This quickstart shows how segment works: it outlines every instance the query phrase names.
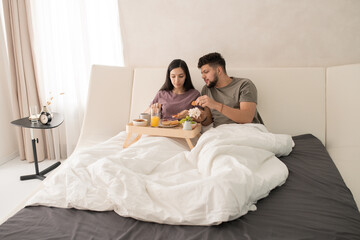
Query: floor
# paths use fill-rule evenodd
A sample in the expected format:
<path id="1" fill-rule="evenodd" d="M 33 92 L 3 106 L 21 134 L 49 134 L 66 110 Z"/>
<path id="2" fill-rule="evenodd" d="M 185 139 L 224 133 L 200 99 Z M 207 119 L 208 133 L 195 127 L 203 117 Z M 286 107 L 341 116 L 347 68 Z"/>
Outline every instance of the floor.
<path id="1" fill-rule="evenodd" d="M 37 189 L 40 185 L 41 181 L 36 179 L 23 181 L 20 181 L 20 176 L 25 175 L 34 174 L 35 170 L 34 163 L 30 163 L 20 160 L 18 157 L 5 163 L 0 166 L 0 190 L 1 194 L 0 199 L 0 223 L 4 221 L 10 214 L 15 213 L 14 211 L 19 205 L 23 203 L 25 199 Z M 59 160 L 46 160 L 39 163 L 39 171 L 43 170 Z"/>

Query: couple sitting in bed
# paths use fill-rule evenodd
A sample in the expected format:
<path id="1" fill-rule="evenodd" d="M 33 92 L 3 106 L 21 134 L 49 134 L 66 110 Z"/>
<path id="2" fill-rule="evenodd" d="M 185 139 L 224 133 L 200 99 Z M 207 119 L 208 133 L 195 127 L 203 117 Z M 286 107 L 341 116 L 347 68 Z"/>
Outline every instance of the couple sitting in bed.
<path id="1" fill-rule="evenodd" d="M 233 123 L 259 123 L 264 124 L 256 108 L 257 100 L 257 91 L 255 86 L 250 79 L 229 77 L 226 72 L 225 61 L 223 57 L 218 53 L 211 53 L 199 58 L 198 67 L 206 84 L 202 89 L 201 94 L 194 88 L 187 65 L 183 60 L 177 59 L 172 61 L 167 70 L 166 81 L 156 95 L 149 108 L 161 108 L 163 118 L 172 118 L 170 117 L 182 118 L 187 117 L 189 108 L 193 108 L 192 101 L 197 106 L 202 108 L 200 117 L 193 119 L 205 126 L 212 124 L 216 127 L 222 124 Z"/>

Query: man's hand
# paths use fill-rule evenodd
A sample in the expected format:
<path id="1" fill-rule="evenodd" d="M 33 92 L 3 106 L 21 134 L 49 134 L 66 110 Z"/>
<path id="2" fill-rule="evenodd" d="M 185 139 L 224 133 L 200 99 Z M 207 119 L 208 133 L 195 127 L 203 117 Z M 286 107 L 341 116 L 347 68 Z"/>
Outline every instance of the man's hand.
<path id="1" fill-rule="evenodd" d="M 214 100 L 206 95 L 205 95 L 198 97 L 195 102 L 196 102 L 196 105 L 198 105 L 204 108 L 205 107 L 209 107 L 210 109 L 214 109 L 219 103 Z"/>

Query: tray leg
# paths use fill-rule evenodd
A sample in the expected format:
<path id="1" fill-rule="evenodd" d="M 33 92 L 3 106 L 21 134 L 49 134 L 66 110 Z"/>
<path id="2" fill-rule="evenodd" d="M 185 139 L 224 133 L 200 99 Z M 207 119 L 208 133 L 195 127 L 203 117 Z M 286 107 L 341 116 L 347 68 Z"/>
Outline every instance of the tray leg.
<path id="1" fill-rule="evenodd" d="M 189 146 L 189 147 L 191 151 L 194 147 L 190 139 L 189 138 L 185 138 Z"/>
<path id="2" fill-rule="evenodd" d="M 123 148 L 127 148 L 129 146 L 128 141 L 129 141 L 132 134 L 133 133 L 129 132 L 124 142 L 123 147 Z"/>
<path id="3" fill-rule="evenodd" d="M 129 141 L 131 137 L 132 134 L 130 133 L 128 133 L 127 137 L 123 145 L 123 148 L 127 148 L 128 147 L 137 141 L 141 138 L 142 134 L 138 134 L 136 138 L 132 141 L 129 143 Z"/>

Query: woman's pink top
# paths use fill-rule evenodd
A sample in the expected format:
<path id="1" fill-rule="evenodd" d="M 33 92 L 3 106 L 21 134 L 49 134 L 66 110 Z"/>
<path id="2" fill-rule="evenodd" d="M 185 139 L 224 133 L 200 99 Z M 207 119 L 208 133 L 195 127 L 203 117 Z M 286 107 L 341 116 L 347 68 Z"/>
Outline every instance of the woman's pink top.
<path id="1" fill-rule="evenodd" d="M 167 91 L 163 90 L 158 91 L 154 99 L 151 103 L 150 106 L 155 103 L 159 103 L 162 104 L 162 118 L 171 118 L 173 114 L 174 115 L 186 109 L 187 110 L 194 107 L 191 104 L 191 102 L 197 99 L 200 95 L 199 91 L 195 89 L 191 89 L 182 94 L 176 94 L 171 91 Z"/>

